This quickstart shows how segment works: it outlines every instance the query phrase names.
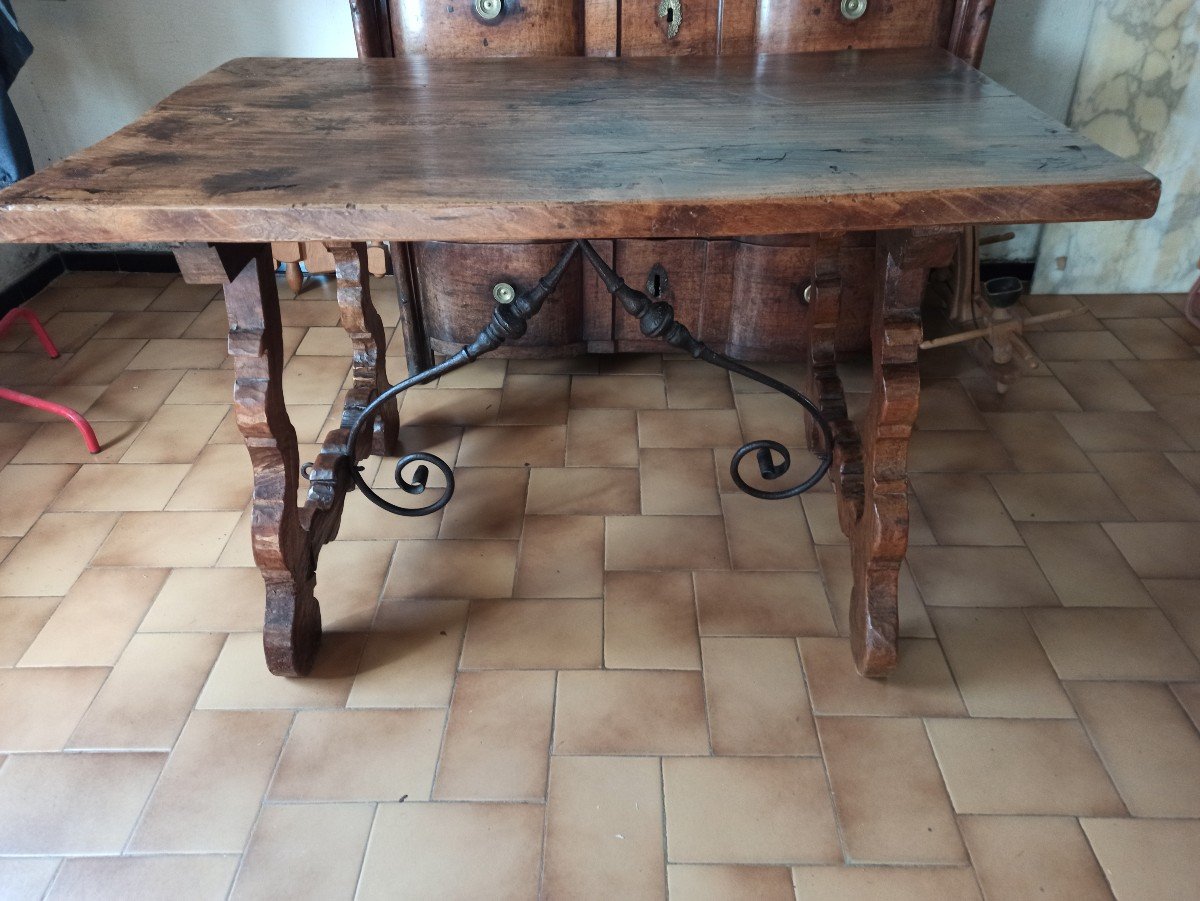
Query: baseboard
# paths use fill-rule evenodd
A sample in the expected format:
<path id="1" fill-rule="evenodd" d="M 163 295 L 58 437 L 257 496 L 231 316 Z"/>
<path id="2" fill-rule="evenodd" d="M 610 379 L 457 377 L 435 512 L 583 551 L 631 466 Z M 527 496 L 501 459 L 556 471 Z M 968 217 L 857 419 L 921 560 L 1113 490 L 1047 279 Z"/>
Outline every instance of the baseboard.
<path id="1" fill-rule="evenodd" d="M 0 315 L 1 315 L 31 299 L 66 270 L 60 255 L 55 255 L 45 260 L 10 286 L 0 291 Z"/>
<path id="2" fill-rule="evenodd" d="M 178 273 L 179 269 L 173 254 L 169 252 L 137 251 L 66 251 L 58 253 L 66 271 L 88 271 Z"/>

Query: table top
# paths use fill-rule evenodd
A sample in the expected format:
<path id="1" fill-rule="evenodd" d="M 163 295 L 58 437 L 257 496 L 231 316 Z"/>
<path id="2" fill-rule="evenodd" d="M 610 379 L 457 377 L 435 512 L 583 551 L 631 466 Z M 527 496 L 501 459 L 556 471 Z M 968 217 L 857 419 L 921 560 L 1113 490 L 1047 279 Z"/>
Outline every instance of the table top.
<path id="1" fill-rule="evenodd" d="M 716 58 L 328 59 L 245 58 L 231 61 L 168 97 L 136 122 L 96 145 L 0 193 L 0 240 L 23 242 L 402 240 L 508 241 L 584 237 L 698 237 L 946 225 L 1144 218 L 1155 212 L 1159 181 L 1057 122 L 942 49 L 910 49 Z"/>

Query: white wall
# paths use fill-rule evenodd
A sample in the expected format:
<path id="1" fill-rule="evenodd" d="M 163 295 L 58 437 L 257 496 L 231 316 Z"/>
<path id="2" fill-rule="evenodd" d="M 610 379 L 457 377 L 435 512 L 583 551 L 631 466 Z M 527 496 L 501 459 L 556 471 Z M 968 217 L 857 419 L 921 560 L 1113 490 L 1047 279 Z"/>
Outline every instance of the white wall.
<path id="1" fill-rule="evenodd" d="M 36 166 L 41 167 L 99 140 L 130 122 L 162 98 L 220 64 L 239 56 L 354 56 L 355 48 L 346 0 L 14 0 L 18 20 L 36 48 L 10 95 L 26 128 Z"/>

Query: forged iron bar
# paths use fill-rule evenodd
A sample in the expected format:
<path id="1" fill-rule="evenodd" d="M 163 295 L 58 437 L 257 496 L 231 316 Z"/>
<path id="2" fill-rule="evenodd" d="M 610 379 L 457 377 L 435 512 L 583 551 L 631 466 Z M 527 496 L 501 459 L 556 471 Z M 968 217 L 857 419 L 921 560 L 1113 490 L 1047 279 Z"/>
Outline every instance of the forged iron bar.
<path id="1" fill-rule="evenodd" d="M 730 465 L 731 478 L 741 491 L 758 499 L 777 500 L 794 497 L 817 485 L 832 463 L 834 440 L 831 427 L 814 402 L 790 386 L 715 351 L 694 337 L 686 326 L 676 320 L 673 306 L 662 300 L 651 300 L 646 294 L 629 287 L 585 239 L 572 242 L 548 274 L 509 303 L 496 303 L 489 323 L 471 343 L 441 363 L 403 381 L 377 396 L 361 413 L 351 428 L 346 455 L 340 459 L 355 484 L 372 503 L 400 516 L 421 516 L 443 509 L 454 493 L 455 481 L 451 467 L 435 454 L 420 452 L 407 453 L 397 461 L 394 474 L 396 485 L 409 494 L 423 494 L 428 484 L 430 463 L 444 475 L 447 485 L 440 499 L 417 508 L 400 507 L 382 498 L 362 479 L 362 467 L 354 463 L 358 442 L 382 406 L 411 387 L 428 382 L 471 363 L 510 340 L 520 338 L 557 285 L 575 254 L 580 251 L 625 311 L 639 320 L 641 331 L 648 337 L 658 338 L 696 358 L 762 384 L 794 400 L 809 414 L 822 438 L 822 446 L 813 450 L 819 465 L 806 480 L 790 488 L 770 492 L 750 486 L 738 471 L 743 458 L 754 452 L 761 477 L 770 482 L 788 473 L 792 460 L 789 450 L 777 440 L 761 439 L 745 443 L 734 452 Z M 405 468 L 417 462 L 410 481 L 404 474 Z"/>

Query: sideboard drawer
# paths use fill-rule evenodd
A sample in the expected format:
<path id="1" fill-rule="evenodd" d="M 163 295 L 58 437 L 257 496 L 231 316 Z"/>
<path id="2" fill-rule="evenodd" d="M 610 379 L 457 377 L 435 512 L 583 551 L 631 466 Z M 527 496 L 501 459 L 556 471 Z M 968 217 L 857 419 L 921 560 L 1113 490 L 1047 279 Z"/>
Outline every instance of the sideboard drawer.
<path id="1" fill-rule="evenodd" d="M 396 56 L 410 55 L 446 58 L 453 57 L 577 55 L 584 52 L 585 0 L 391 0 L 390 17 Z"/>
<path id="2" fill-rule="evenodd" d="M 705 340 L 702 322 L 702 304 L 707 242 L 700 240 L 620 240 L 615 242 L 615 267 L 627 284 L 654 299 L 662 299 L 674 307 L 676 319 L 684 324 L 701 340 Z M 665 346 L 659 339 L 646 339 L 641 331 L 640 322 L 617 304 L 614 311 L 613 334 L 617 351 L 663 351 Z"/>
<path id="3" fill-rule="evenodd" d="M 567 243 L 501 244 L 467 244 L 428 242 L 414 245 L 415 274 L 427 334 L 435 354 L 452 354 L 471 342 L 489 322 L 495 305 L 493 290 L 498 283 L 509 283 L 518 293 L 533 286 L 552 267 L 566 248 Z M 583 258 L 577 254 L 554 292 L 522 338 L 495 351 L 498 356 L 561 356 L 586 350 Z"/>
<path id="4" fill-rule="evenodd" d="M 717 54 L 720 10 L 720 0 L 624 0 L 620 6 L 620 56 L 713 55 Z"/>
<path id="5" fill-rule="evenodd" d="M 955 4 L 949 0 L 850 0 L 862 4 L 862 13 L 856 18 L 849 18 L 842 10 L 842 0 L 725 0 L 722 20 L 720 54 L 808 52 L 893 47 L 946 45 Z"/>

